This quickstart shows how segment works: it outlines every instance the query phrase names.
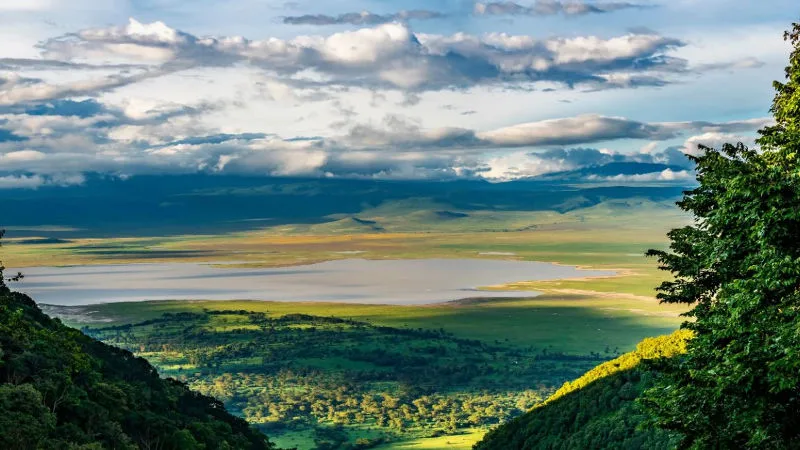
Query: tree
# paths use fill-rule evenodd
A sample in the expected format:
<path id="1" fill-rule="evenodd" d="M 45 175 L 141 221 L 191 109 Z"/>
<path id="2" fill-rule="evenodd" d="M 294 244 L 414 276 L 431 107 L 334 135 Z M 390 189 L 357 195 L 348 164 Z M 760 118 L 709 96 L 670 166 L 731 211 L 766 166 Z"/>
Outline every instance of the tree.
<path id="1" fill-rule="evenodd" d="M 13 276 L 7 279 L 5 278 L 4 273 L 5 267 L 0 260 L 0 293 L 3 293 L 9 291 L 6 285 L 6 281 L 19 281 L 23 279 L 24 275 L 20 272 Z M 4 230 L 0 230 L 0 247 L 2 247 L 2 240 L 5 235 L 6 231 Z"/>
<path id="2" fill-rule="evenodd" d="M 4 412 L 0 416 L 0 447 L 8 450 L 38 448 L 50 432 L 56 428 L 56 417 L 44 406 L 40 393 L 30 384 L 15 385 L 7 384 L 0 384 L 0 411 Z"/>
<path id="3" fill-rule="evenodd" d="M 685 356 L 655 363 L 663 375 L 655 388 L 647 391 L 641 402 L 653 413 L 655 425 L 683 434 L 682 448 L 800 448 L 800 157 L 800 23 L 784 35 L 793 47 L 784 83 L 775 82 L 776 95 L 771 110 L 777 123 L 760 130 L 759 151 L 728 143 L 719 150 L 702 147 L 703 155 L 690 158 L 696 163 L 699 187 L 685 193 L 678 206 L 694 215 L 694 225 L 670 231 L 670 251 L 648 251 L 659 260 L 662 269 L 672 272 L 675 278 L 658 287 L 661 302 L 688 304 L 694 306 L 686 315 L 693 319 L 682 326 L 694 333 Z"/>

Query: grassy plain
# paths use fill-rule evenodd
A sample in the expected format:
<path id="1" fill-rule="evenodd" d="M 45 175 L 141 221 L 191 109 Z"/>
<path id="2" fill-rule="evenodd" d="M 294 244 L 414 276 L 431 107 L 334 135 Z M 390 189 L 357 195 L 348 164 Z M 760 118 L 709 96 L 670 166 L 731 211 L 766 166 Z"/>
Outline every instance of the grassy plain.
<path id="1" fill-rule="evenodd" d="M 391 443 L 376 447 L 376 449 L 383 450 L 467 450 L 472 448 L 486 433 L 485 429 L 480 428 L 476 429 L 468 429 L 463 431 L 459 434 L 428 438 L 420 438 Z"/>
<path id="2" fill-rule="evenodd" d="M 362 305 L 327 303 L 297 303 L 246 301 L 166 301 L 135 303 L 116 303 L 68 308 L 46 308 L 50 312 L 58 314 L 68 323 L 74 325 L 93 323 L 133 323 L 158 317 L 165 313 L 194 312 L 205 310 L 246 310 L 278 316 L 296 313 L 327 317 L 337 317 L 361 321 L 376 325 L 403 328 L 444 329 L 461 337 L 491 342 L 498 340 L 521 346 L 536 346 L 566 353 L 583 354 L 608 347 L 622 351 L 630 350 L 642 338 L 672 331 L 681 323 L 680 308 L 661 306 L 653 299 L 591 293 L 570 294 L 545 292 L 542 296 L 520 299 L 474 300 L 427 306 Z"/>
<path id="3" fill-rule="evenodd" d="M 609 267 L 644 264 L 642 254 L 647 248 L 664 246 L 666 230 L 686 220 L 675 208 L 666 203 L 624 201 L 602 204 L 561 214 L 553 211 L 522 212 L 472 211 L 464 218 L 458 212 L 426 210 L 407 211 L 404 202 L 366 211 L 362 214 L 315 225 L 287 225 L 263 228 L 255 231 L 208 235 L 92 239 L 88 238 L 54 238 L 43 233 L 40 238 L 8 238 L 4 250 L 4 259 L 8 267 L 25 267 L 49 265 L 101 264 L 158 261 L 233 261 L 255 266 L 284 266 L 355 257 L 371 259 L 424 258 L 493 258 L 553 261 L 565 264 Z"/>

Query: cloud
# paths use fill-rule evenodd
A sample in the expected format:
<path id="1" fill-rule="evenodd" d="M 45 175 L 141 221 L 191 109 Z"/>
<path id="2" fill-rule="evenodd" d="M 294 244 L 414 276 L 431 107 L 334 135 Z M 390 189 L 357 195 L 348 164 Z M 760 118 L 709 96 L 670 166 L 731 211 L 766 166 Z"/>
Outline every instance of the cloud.
<path id="1" fill-rule="evenodd" d="M 47 11 L 57 4 L 56 0 L 25 0 L 23 1 L 6 1 L 0 2 L 0 11 L 12 12 Z"/>
<path id="2" fill-rule="evenodd" d="M 85 178 L 81 175 L 70 175 L 54 177 L 47 177 L 40 175 L 9 175 L 5 176 L 0 176 L 0 190 L 5 189 L 35 189 L 44 186 L 66 186 L 84 184 Z"/>
<path id="3" fill-rule="evenodd" d="M 332 139 L 353 148 L 391 147 L 395 150 L 429 148 L 477 148 L 481 149 L 578 145 L 625 139 L 638 139 L 660 141 L 676 138 L 683 133 L 692 131 L 717 132 L 752 131 L 771 123 L 773 119 L 757 119 L 717 123 L 703 121 L 681 122 L 661 122 L 647 123 L 620 117 L 613 117 L 591 114 L 537 121 L 482 132 L 458 127 L 447 127 L 424 129 L 419 124 L 389 113 L 380 124 L 361 124 L 353 126 L 345 137 Z"/>
<path id="4" fill-rule="evenodd" d="M 448 14 L 430 10 L 411 10 L 388 14 L 376 14 L 366 11 L 345 13 L 334 16 L 321 14 L 309 14 L 297 16 L 288 16 L 283 18 L 283 23 L 293 25 L 337 25 L 341 24 L 362 25 L 375 25 L 392 22 L 403 22 L 411 20 L 423 20 L 440 19 L 448 17 Z"/>
<path id="5" fill-rule="evenodd" d="M 694 165 L 684 155 L 673 148 L 657 151 L 652 147 L 639 152 L 625 153 L 603 148 L 567 147 L 538 151 L 518 151 L 489 158 L 478 162 L 477 166 L 472 167 L 472 172 L 478 176 L 495 181 L 504 181 L 553 174 L 557 177 L 564 177 L 563 172 L 568 172 L 571 180 L 578 181 L 643 182 L 649 181 L 680 182 L 692 179 Z M 591 168 L 598 168 L 603 174 L 593 173 Z"/>
<path id="6" fill-rule="evenodd" d="M 532 5 L 528 6 L 512 1 L 482 3 L 478 2 L 474 4 L 473 14 L 477 16 L 487 15 L 536 16 L 545 16 L 561 14 L 568 16 L 574 16 L 598 13 L 607 13 L 627 9 L 639 9 L 651 7 L 647 5 L 625 2 L 591 2 L 581 1 L 537 0 Z"/>
<path id="7" fill-rule="evenodd" d="M 16 58 L 0 58 L 0 69 L 13 71 L 26 70 L 79 70 L 102 71 L 113 69 L 117 69 L 124 70 L 142 68 L 142 65 L 126 64 L 98 64 L 78 63 L 52 59 Z"/>
<path id="8" fill-rule="evenodd" d="M 754 58 L 689 67 L 688 61 L 671 54 L 686 45 L 682 40 L 660 35 L 649 30 L 640 30 L 613 37 L 581 36 L 539 39 L 530 36 L 495 33 L 476 35 L 457 33 L 451 35 L 416 33 L 406 24 L 393 22 L 322 36 L 299 36 L 289 39 L 272 38 L 252 40 L 239 36 L 198 36 L 169 26 L 162 22 L 143 23 L 130 18 L 128 25 L 86 29 L 47 40 L 39 45 L 41 59 L 10 58 L 0 59 L 0 67 L 11 71 L 0 74 L 0 107 L 29 102 L 43 102 L 80 97 L 90 97 L 147 80 L 193 69 L 247 66 L 260 71 L 265 81 L 260 84 L 263 95 L 272 97 L 302 92 L 297 101 L 325 99 L 333 92 L 353 88 L 399 91 L 406 95 L 404 106 L 415 105 L 421 92 L 486 88 L 533 90 L 542 85 L 595 90 L 664 86 L 680 80 L 687 75 L 710 70 L 725 70 L 758 67 L 761 63 Z M 19 72 L 63 71 L 84 75 L 83 79 L 57 83 L 21 76 Z M 582 11 L 578 3 L 539 2 L 538 9 L 559 7 L 565 11 Z M 398 14 L 413 17 L 431 16 L 421 9 Z M 628 3 L 593 3 L 591 8 L 608 8 Z M 486 5 L 510 5 L 505 2 Z"/>
<path id="9" fill-rule="evenodd" d="M 1 155 L 0 156 L 0 161 L 11 162 L 28 162 L 33 161 L 40 160 L 44 159 L 46 155 L 41 152 L 33 150 L 21 150 L 19 151 L 14 151 Z"/>
<path id="10" fill-rule="evenodd" d="M 770 117 L 749 119 L 719 123 L 704 121 L 680 122 L 670 122 L 664 123 L 665 126 L 680 129 L 692 129 L 708 133 L 732 133 L 750 131 L 756 130 L 774 124 L 774 119 Z"/>
<path id="11" fill-rule="evenodd" d="M 572 145 L 580 143 L 592 143 L 600 141 L 622 139 L 640 139 L 663 140 L 675 137 L 676 132 L 669 127 L 665 127 L 659 124 L 648 124 L 617 117 L 607 117 L 596 115 L 583 115 L 575 117 L 547 120 L 513 126 L 487 132 L 480 133 L 476 136 L 481 140 L 494 145 L 507 147 L 522 146 L 553 145 Z"/>
<path id="12" fill-rule="evenodd" d="M 664 171 L 630 175 L 620 174 L 612 176 L 600 176 L 592 175 L 586 178 L 591 181 L 622 182 L 654 182 L 659 181 L 663 182 L 688 181 L 695 179 L 695 174 L 689 170 L 674 171 L 671 169 L 664 169 Z"/>
<path id="13" fill-rule="evenodd" d="M 765 63 L 759 59 L 754 57 L 747 57 L 732 61 L 703 64 L 696 66 L 696 70 L 699 72 L 713 70 L 749 69 L 764 67 Z"/>
<path id="14" fill-rule="evenodd" d="M 484 167 L 472 168 L 472 171 L 479 173 L 481 177 L 492 180 L 499 181 L 506 181 L 521 178 L 532 177 L 548 173 L 570 170 L 575 167 L 563 160 L 554 159 L 542 157 L 525 152 L 519 152 L 510 154 L 498 156 L 490 158 L 483 163 Z"/>
<path id="15" fill-rule="evenodd" d="M 387 89 L 415 92 L 469 88 L 479 86 L 498 86 L 508 88 L 529 88 L 538 82 L 557 82 L 569 87 L 584 85 L 595 89 L 667 84 L 673 76 L 686 71 L 687 61 L 666 55 L 671 51 L 684 45 L 683 41 L 654 34 L 628 34 L 607 39 L 594 36 L 537 40 L 531 37 L 494 33 L 478 36 L 461 33 L 446 35 L 414 33 L 406 24 L 390 23 L 326 36 L 301 36 L 288 40 L 273 38 L 256 41 L 234 36 L 200 37 L 172 28 L 161 22 L 145 24 L 132 19 L 127 26 L 83 30 L 46 41 L 41 46 L 45 58 L 69 63 L 114 62 L 118 64 L 149 65 L 153 69 L 134 75 L 120 75 L 104 80 L 96 80 L 97 89 L 108 89 L 147 78 L 195 67 L 225 67 L 239 63 L 249 64 L 294 87 L 358 87 L 372 89 Z M 90 86 L 85 89 L 64 87 L 60 90 L 65 95 L 87 94 Z M 6 92 L 6 104 L 13 94 Z M 623 76 L 628 78 L 624 84 L 618 80 Z M 35 97 L 32 93 L 22 97 Z"/>
<path id="16" fill-rule="evenodd" d="M 607 13 L 620 10 L 645 8 L 650 6 L 626 2 L 588 2 L 576 0 L 564 2 L 555 0 L 539 0 L 528 6 L 511 1 L 483 3 L 479 2 L 474 4 L 471 14 L 477 17 L 511 15 L 544 16 L 561 14 L 568 16 L 574 16 L 599 13 Z M 337 15 L 311 14 L 284 17 L 282 23 L 292 25 L 309 25 L 320 26 L 348 24 L 353 25 L 376 25 L 393 22 L 406 22 L 416 20 L 425 20 L 442 19 L 454 16 L 463 16 L 467 14 L 450 13 L 421 9 L 385 14 L 378 14 L 367 11 L 342 13 Z"/>
<path id="17" fill-rule="evenodd" d="M 75 81 L 61 84 L 53 84 L 38 80 L 24 79 L 16 76 L 4 77 L 0 74 L 0 106 L 5 106 L 28 102 L 45 101 L 84 96 L 95 96 L 107 91 L 139 82 L 151 78 L 159 77 L 171 72 L 167 67 L 147 70 L 134 74 L 116 74 L 101 78 Z"/>
<path id="18" fill-rule="evenodd" d="M 609 149 L 583 148 L 560 148 L 540 152 L 520 151 L 475 160 L 460 168 L 466 173 L 493 181 L 505 181 L 549 175 L 559 179 L 566 177 L 573 182 L 587 181 L 594 182 L 634 183 L 647 182 L 675 182 L 682 183 L 692 180 L 694 176 L 693 166 L 685 156 L 679 164 L 670 164 L 668 168 L 660 151 L 650 154 L 617 152 Z"/>
<path id="19" fill-rule="evenodd" d="M 550 119 L 485 130 L 454 126 L 427 128 L 419 121 L 396 114 L 388 114 L 380 121 L 353 124 L 331 136 L 283 136 L 272 133 L 229 133 L 213 128 L 201 120 L 203 114 L 221 107 L 213 102 L 187 105 L 130 99 L 113 105 L 89 98 L 81 101 L 65 100 L 21 104 L 0 108 L 0 125 L 14 140 L 0 141 L 0 176 L 40 175 L 54 179 L 61 174 L 95 172 L 115 174 L 218 172 L 246 174 L 390 178 L 439 178 L 480 177 L 498 181 L 621 161 L 665 164 L 689 168 L 689 162 L 682 154 L 683 147 L 670 147 L 657 152 L 659 142 L 685 138 L 687 147 L 696 142 L 724 138 L 752 131 L 771 122 L 765 118 L 720 123 L 703 121 L 685 122 L 644 122 L 622 117 L 586 115 Z M 585 148 L 590 144 L 620 140 L 642 140 L 652 143 L 637 153 L 624 155 L 610 150 Z M 14 182 L 33 183 L 33 178 Z"/>
<path id="20" fill-rule="evenodd" d="M 726 143 L 736 143 L 741 142 L 749 146 L 755 145 L 755 138 L 752 136 L 744 136 L 740 134 L 735 134 L 730 131 L 746 131 L 742 129 L 718 129 L 714 131 L 708 131 L 699 135 L 692 136 L 687 139 L 680 150 L 681 152 L 696 155 L 700 153 L 699 145 L 702 145 L 713 148 L 719 148 Z"/>

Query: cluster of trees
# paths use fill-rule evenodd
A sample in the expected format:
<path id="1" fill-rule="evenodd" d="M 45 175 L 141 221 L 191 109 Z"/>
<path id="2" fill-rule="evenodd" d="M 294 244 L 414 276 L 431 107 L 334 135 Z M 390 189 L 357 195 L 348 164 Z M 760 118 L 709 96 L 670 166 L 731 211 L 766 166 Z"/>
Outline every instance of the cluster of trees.
<path id="1" fill-rule="evenodd" d="M 0 265 L 0 448 L 12 450 L 47 448 L 95 450 L 104 448 L 127 449 L 242 449 L 265 450 L 274 448 L 265 435 L 249 426 L 247 422 L 228 413 L 220 401 L 190 390 L 185 384 L 173 379 L 160 379 L 153 365 L 129 352 L 112 347 L 93 339 L 46 316 L 28 296 L 9 290 Z"/>
<path id="2" fill-rule="evenodd" d="M 451 433 L 461 428 L 494 425 L 523 413 L 542 400 L 541 394 L 531 390 L 500 393 L 435 393 L 417 396 L 363 389 L 355 385 L 337 385 L 320 374 L 317 378 L 301 377 L 285 384 L 273 382 L 270 388 L 251 392 L 242 402 L 244 415 L 249 421 L 266 425 L 271 429 L 295 429 L 325 423 L 340 425 L 371 425 L 402 431 L 409 429 L 430 430 L 440 430 Z M 201 391 L 217 392 L 225 382 L 215 378 L 212 386 L 202 382 L 193 383 L 193 387 Z M 231 405 L 240 405 L 236 400 Z"/>
<path id="3" fill-rule="evenodd" d="M 597 354 L 578 356 L 459 338 L 440 330 L 393 328 L 344 319 L 296 314 L 272 317 L 266 314 L 243 311 L 205 311 L 200 313 L 165 314 L 161 317 L 136 324 L 98 328 L 84 328 L 85 332 L 110 344 L 137 351 L 158 366 L 161 371 L 187 382 L 194 389 L 222 400 L 233 410 L 272 434 L 313 430 L 321 427 L 342 426 L 346 429 L 370 428 L 391 433 L 452 433 L 461 428 L 492 426 L 522 414 L 539 402 L 557 386 L 612 356 Z"/>

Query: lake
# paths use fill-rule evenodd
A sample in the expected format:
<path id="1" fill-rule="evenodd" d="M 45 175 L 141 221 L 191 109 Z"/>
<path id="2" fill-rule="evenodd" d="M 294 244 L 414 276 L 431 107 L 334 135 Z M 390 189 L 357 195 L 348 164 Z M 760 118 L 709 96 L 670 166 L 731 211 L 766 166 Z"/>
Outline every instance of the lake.
<path id="1" fill-rule="evenodd" d="M 479 287 L 522 281 L 613 275 L 611 271 L 579 270 L 573 267 L 540 262 L 466 259 L 384 260 L 345 259 L 307 265 L 278 268 L 247 268 L 195 263 L 158 263 L 27 268 L 22 270 L 26 279 L 13 285 L 14 289 L 28 294 L 39 303 L 58 305 L 81 305 L 126 301 L 199 299 L 208 300 L 230 300 L 237 299 L 297 302 L 329 302 L 408 305 L 431 304 L 476 297 L 529 297 L 536 294 L 530 292 L 508 291 L 480 291 Z"/>

